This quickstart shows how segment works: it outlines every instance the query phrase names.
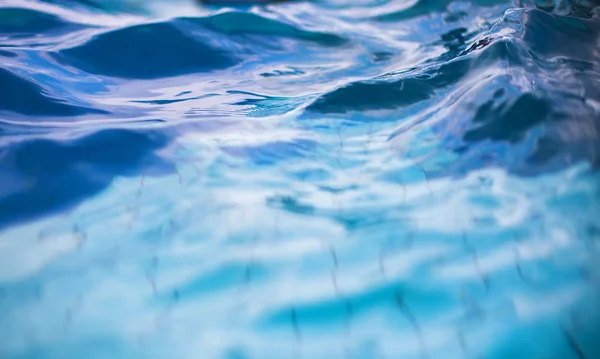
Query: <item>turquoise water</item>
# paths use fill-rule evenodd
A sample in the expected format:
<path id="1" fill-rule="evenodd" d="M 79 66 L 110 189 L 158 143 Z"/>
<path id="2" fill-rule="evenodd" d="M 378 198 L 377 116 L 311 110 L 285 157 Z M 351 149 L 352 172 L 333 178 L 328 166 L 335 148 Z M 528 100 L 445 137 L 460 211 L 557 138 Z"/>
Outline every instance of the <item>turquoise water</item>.
<path id="1" fill-rule="evenodd" d="M 600 83 L 600 22 L 594 2 L 539 3 L 498 1 L 353 1 L 331 0 L 234 7 L 202 6 L 187 1 L 5 1 L 0 3 L 0 358 L 77 358 L 370 359 L 389 358 L 600 359 L 600 215 Z"/>

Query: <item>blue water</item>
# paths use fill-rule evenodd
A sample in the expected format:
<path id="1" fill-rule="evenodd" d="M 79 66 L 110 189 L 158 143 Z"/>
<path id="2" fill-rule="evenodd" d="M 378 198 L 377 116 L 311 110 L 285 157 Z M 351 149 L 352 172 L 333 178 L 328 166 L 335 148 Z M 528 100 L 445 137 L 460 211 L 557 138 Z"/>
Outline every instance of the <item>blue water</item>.
<path id="1" fill-rule="evenodd" d="M 381 358 L 600 359 L 600 10 L 593 1 L 541 2 L 490 0 L 323 0 L 234 7 L 202 6 L 186 0 L 107 1 L 99 0 L 0 0 L 0 358 L 69 358 L 377 359 Z"/>

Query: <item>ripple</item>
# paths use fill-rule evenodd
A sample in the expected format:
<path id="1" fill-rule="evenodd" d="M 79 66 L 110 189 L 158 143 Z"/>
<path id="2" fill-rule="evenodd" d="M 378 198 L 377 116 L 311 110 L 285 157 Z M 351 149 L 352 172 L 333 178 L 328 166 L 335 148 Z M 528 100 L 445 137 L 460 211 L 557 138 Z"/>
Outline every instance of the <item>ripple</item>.
<path id="1" fill-rule="evenodd" d="M 274 142 L 259 146 L 223 146 L 222 149 L 228 154 L 233 156 L 247 158 L 258 165 L 273 165 L 280 161 L 292 160 L 303 157 L 308 152 L 313 149 L 317 144 L 316 142 L 307 140 L 298 140 L 291 142 Z"/>
<path id="2" fill-rule="evenodd" d="M 88 114 L 106 114 L 106 111 L 72 105 L 63 100 L 58 97 L 50 97 L 47 90 L 38 84 L 31 80 L 20 76 L 8 70 L 0 68 L 0 82 L 4 83 L 0 90 L 0 111 L 9 111 L 32 116 L 74 116 Z"/>
<path id="3" fill-rule="evenodd" d="M 155 79 L 195 73 L 212 72 L 229 68 L 241 63 L 243 58 L 255 52 L 246 45 L 260 46 L 258 42 L 252 44 L 252 39 L 238 38 L 233 36 L 265 35 L 280 38 L 289 38 L 316 43 L 325 46 L 339 46 L 346 43 L 346 40 L 336 35 L 312 31 L 303 30 L 292 25 L 247 12 L 226 12 L 206 17 L 180 18 L 165 22 L 131 26 L 98 34 L 81 45 L 61 50 L 53 56 L 61 62 L 78 68 L 92 74 L 129 79 Z M 137 46 L 129 46 L 133 42 Z M 271 46 L 265 42 L 263 46 Z"/>
<path id="4" fill-rule="evenodd" d="M 562 34 L 556 27 L 573 25 L 570 20 L 563 23 L 556 16 L 533 9 L 509 13 L 490 34 L 483 34 L 458 49 L 458 59 L 465 57 L 469 59 L 468 70 L 460 81 L 465 81 L 476 72 L 490 72 L 490 76 L 480 79 L 477 87 L 452 100 L 455 104 L 432 117 L 443 115 L 447 118 L 470 118 L 469 122 L 459 124 L 455 121 L 435 121 L 434 129 L 449 147 L 451 142 L 456 144 L 451 150 L 459 156 L 454 162 L 456 167 L 447 167 L 447 171 L 440 171 L 438 175 L 446 175 L 454 168 L 458 171 L 471 170 L 480 166 L 500 166 L 523 175 L 533 175 L 541 172 L 558 170 L 576 161 L 585 161 L 596 167 L 598 146 L 593 145 L 600 124 L 591 107 L 581 96 L 582 90 L 586 92 L 585 99 L 596 101 L 595 91 L 580 74 L 586 72 L 593 76 L 594 70 L 586 65 L 564 67 L 560 87 L 547 75 L 559 66 L 555 61 L 556 56 L 587 58 L 587 54 L 550 47 L 557 42 L 545 40 L 555 33 Z M 573 26 L 569 31 L 574 33 L 582 32 L 574 38 L 594 42 L 597 34 L 590 31 L 592 26 Z M 433 120 L 426 114 L 421 120 L 398 130 L 394 137 L 411 130 L 414 124 L 427 126 Z M 575 134 L 573 128 L 585 128 L 590 130 L 587 135 Z M 499 37 L 495 34 L 507 28 L 511 29 L 510 34 Z M 516 17 L 522 28 L 513 28 L 511 23 Z M 458 144 L 453 140 L 458 133 L 464 142 Z M 577 141 L 568 140 L 570 136 L 577 136 Z M 485 101 L 480 101 L 481 95 L 490 99 Z M 584 31 L 588 31 L 587 37 L 582 35 Z M 450 71 L 457 75 L 461 71 Z M 580 48 L 589 48 L 588 44 Z"/>
<path id="5" fill-rule="evenodd" d="M 598 58 L 598 54 L 593 50 L 597 44 L 600 33 L 600 26 L 597 21 L 571 17 L 554 15 L 537 9 L 533 9 L 524 13 L 523 20 L 525 28 L 523 34 L 523 39 L 538 56 L 565 56 L 571 59 L 596 62 Z"/>
<path id="6" fill-rule="evenodd" d="M 9 39 L 16 38 L 39 36 L 43 34 L 66 32 L 75 30 L 82 26 L 65 21 L 54 15 L 30 9 L 20 8 L 0 8 L 0 35 Z"/>
<path id="7" fill-rule="evenodd" d="M 473 121 L 477 127 L 466 132 L 463 137 L 465 141 L 480 141 L 485 139 L 496 140 L 504 140 L 514 142 L 522 140 L 525 132 L 535 126 L 548 121 L 550 113 L 550 103 L 533 95 L 524 93 L 511 103 L 502 103 L 494 107 L 491 101 L 484 104 L 478 108 Z"/>
<path id="8" fill-rule="evenodd" d="M 350 111 L 363 111 L 398 108 L 412 105 L 432 98 L 436 91 L 456 83 L 469 72 L 471 60 L 465 59 L 457 59 L 459 60 L 436 65 L 426 68 L 421 73 L 413 74 L 409 71 L 405 74 L 389 74 L 376 79 L 351 83 L 321 96 L 309 106 L 308 110 L 325 113 L 342 113 Z"/>
<path id="9" fill-rule="evenodd" d="M 390 12 L 377 16 L 376 18 L 381 21 L 400 21 L 427 15 L 445 10 L 453 1 L 447 0 L 437 0 L 433 1 L 421 0 L 411 2 L 410 5 L 405 8 L 396 11 Z M 480 0 L 471 2 L 473 5 L 486 6 L 492 6 L 503 2 L 500 0 Z"/>
<path id="10" fill-rule="evenodd" d="M 56 56 L 58 60 L 75 66 L 87 72 L 94 74 L 130 79 L 153 79 L 199 72 L 207 72 L 224 69 L 235 65 L 240 61 L 236 56 L 205 40 L 190 37 L 186 35 L 172 22 L 150 24 L 133 26 L 103 33 L 98 35 L 82 45 L 62 50 Z"/>
<path id="11" fill-rule="evenodd" d="M 227 34 L 257 34 L 286 37 L 294 38 L 318 43 L 324 46 L 337 46 L 345 44 L 347 41 L 342 37 L 337 35 L 315 31 L 304 30 L 293 25 L 273 19 L 267 18 L 254 13 L 237 11 L 229 11 L 202 18 L 185 18 L 189 21 L 206 25 L 211 28 Z"/>

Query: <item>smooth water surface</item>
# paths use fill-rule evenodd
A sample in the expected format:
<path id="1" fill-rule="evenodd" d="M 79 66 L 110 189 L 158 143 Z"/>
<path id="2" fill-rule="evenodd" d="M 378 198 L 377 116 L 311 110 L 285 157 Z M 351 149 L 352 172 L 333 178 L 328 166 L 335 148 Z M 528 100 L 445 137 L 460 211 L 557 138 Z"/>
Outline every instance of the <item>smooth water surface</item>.
<path id="1" fill-rule="evenodd" d="M 183 0 L 116 1 L 86 0 L 0 0 L 0 358 L 69 358 L 377 359 L 381 358 L 600 359 L 600 12 L 592 1 L 545 3 L 497 0 L 322 0 L 233 7 L 203 6 Z"/>

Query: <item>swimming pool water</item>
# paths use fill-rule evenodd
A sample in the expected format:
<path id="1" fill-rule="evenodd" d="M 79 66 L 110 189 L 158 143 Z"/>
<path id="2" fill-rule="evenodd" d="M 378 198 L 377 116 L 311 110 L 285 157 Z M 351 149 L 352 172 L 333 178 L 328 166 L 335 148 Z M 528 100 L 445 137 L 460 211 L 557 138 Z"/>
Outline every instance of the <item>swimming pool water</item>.
<path id="1" fill-rule="evenodd" d="M 389 358 L 600 359 L 600 215 L 600 21 L 596 3 L 579 1 L 550 3 L 494 0 L 455 1 L 445 0 L 330 0 L 224 7 L 199 5 L 182 0 L 119 1 L 7 0 L 0 2 L 0 358 L 89 358 L 364 359 Z"/>

